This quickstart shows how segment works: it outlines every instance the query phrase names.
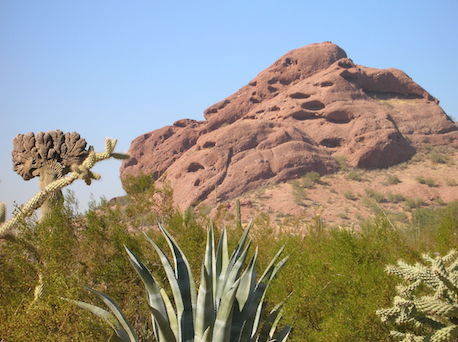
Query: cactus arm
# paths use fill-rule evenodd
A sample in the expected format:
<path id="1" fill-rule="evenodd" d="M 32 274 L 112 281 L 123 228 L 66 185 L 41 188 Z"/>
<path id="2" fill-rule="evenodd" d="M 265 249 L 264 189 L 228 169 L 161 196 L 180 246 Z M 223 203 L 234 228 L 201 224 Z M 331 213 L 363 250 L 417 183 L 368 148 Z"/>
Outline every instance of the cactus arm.
<path id="1" fill-rule="evenodd" d="M 1 202 L 0 203 L 0 225 L 4 223 L 6 218 L 6 207 L 5 203 Z"/>

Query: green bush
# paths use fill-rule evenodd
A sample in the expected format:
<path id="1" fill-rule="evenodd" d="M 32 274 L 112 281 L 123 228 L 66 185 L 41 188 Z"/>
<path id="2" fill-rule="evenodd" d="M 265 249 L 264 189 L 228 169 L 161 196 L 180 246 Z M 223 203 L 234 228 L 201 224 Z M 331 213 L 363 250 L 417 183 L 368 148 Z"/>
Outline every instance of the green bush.
<path id="1" fill-rule="evenodd" d="M 391 341 L 390 328 L 381 322 L 375 314 L 377 308 L 390 307 L 397 281 L 383 271 L 385 265 L 395 263 L 399 258 L 411 263 L 419 262 L 422 253 L 430 251 L 445 253 L 458 245 L 458 201 L 436 208 L 420 208 L 419 200 L 406 199 L 416 203 L 412 211 L 412 219 L 399 228 L 392 226 L 385 216 L 376 217 L 363 223 L 361 229 L 356 232 L 349 228 L 328 227 L 320 220 L 302 225 L 298 219 L 298 232 L 308 228 L 308 234 L 278 233 L 266 219 L 259 220 L 251 233 L 253 244 L 258 245 L 258 269 L 265 269 L 274 253 L 284 244 L 284 253 L 290 256 L 280 279 L 274 279 L 266 296 L 267 310 L 271 310 L 292 292 L 284 311 L 284 324 L 294 326 L 289 340 L 310 342 L 333 341 Z M 154 226 L 148 227 L 127 217 L 125 206 L 130 206 L 140 215 L 145 215 L 152 210 L 149 206 L 143 206 L 129 194 L 124 205 L 105 203 L 94 205 L 85 215 L 79 215 L 69 206 L 60 209 L 42 222 L 27 221 L 20 226 L 21 237 L 33 244 L 43 257 L 43 263 L 39 265 L 44 278 L 43 290 L 37 301 L 33 302 L 33 290 L 37 283 L 37 264 L 29 253 L 19 244 L 3 242 L 0 251 L 0 340 L 37 342 L 46 341 L 106 341 L 110 336 L 110 330 L 89 313 L 85 315 L 60 297 L 87 300 L 87 293 L 81 289 L 86 285 L 107 292 L 116 299 L 138 333 L 140 342 L 152 340 L 150 321 L 146 315 L 148 308 L 145 304 L 141 281 L 131 272 L 126 272 L 131 266 L 125 256 L 124 245 L 134 252 L 157 277 L 158 282 L 163 284 L 167 279 L 156 254 L 151 251 L 144 239 L 135 232 L 146 229 L 162 250 L 167 243 L 159 238 L 160 234 Z M 166 201 L 160 209 L 169 214 L 164 217 L 164 222 L 187 257 L 193 274 L 199 271 L 204 252 L 201 247 L 205 244 L 208 218 L 192 210 L 186 215 L 172 207 L 167 209 Z M 242 232 L 229 225 L 228 248 L 234 248 Z"/>
<path id="2" fill-rule="evenodd" d="M 378 203 L 386 202 L 387 201 L 384 195 L 381 193 L 369 188 L 368 188 L 364 190 L 366 191 L 365 192 L 368 197 L 374 200 Z"/>
<path id="3" fill-rule="evenodd" d="M 410 210 L 422 207 L 425 204 L 423 199 L 418 198 L 406 198 L 405 201 L 405 205 L 407 210 Z"/>
<path id="4" fill-rule="evenodd" d="M 344 193 L 344 197 L 349 200 L 354 201 L 356 201 L 358 198 L 353 192 L 349 191 L 345 191 Z"/>
<path id="5" fill-rule="evenodd" d="M 399 203 L 405 201 L 406 199 L 403 195 L 396 193 L 389 193 L 386 195 L 386 199 L 388 202 L 395 203 Z"/>
<path id="6" fill-rule="evenodd" d="M 352 170 L 346 176 L 347 179 L 360 182 L 361 181 L 363 181 L 363 176 L 361 172 L 360 171 Z"/>
<path id="7" fill-rule="evenodd" d="M 393 185 L 401 183 L 401 181 L 396 175 L 392 175 L 390 174 L 386 176 L 386 181 L 384 182 L 388 185 Z"/>
<path id="8" fill-rule="evenodd" d="M 434 150 L 429 154 L 430 158 L 433 163 L 444 164 L 446 164 L 450 162 L 450 157 L 447 155 L 438 151 Z"/>
<path id="9" fill-rule="evenodd" d="M 436 187 L 438 186 L 435 180 L 434 179 L 421 176 L 417 177 L 416 176 L 416 180 L 421 184 L 424 184 L 430 187 Z"/>

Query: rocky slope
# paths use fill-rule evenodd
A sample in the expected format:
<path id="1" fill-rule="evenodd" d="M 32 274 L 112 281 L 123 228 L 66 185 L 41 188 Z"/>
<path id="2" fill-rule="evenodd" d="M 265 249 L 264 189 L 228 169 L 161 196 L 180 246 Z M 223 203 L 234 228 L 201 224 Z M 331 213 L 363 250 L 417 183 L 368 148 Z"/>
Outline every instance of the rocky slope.
<path id="1" fill-rule="evenodd" d="M 339 46 L 328 42 L 306 46 L 289 52 L 235 93 L 207 109 L 204 122 L 187 119 L 177 121 L 172 125 L 144 134 L 133 141 L 129 150 L 131 157 L 121 166 L 121 178 L 142 173 L 152 174 L 161 182 L 169 181 L 173 188 L 175 201 L 182 208 L 204 201 L 215 203 L 234 198 L 250 190 L 300 177 L 310 170 L 324 175 L 338 171 L 337 159 L 345 158 L 349 166 L 369 169 L 384 168 L 410 159 L 421 144 L 458 146 L 458 127 L 442 110 L 437 100 L 402 71 L 395 69 L 375 69 L 355 64 Z"/>

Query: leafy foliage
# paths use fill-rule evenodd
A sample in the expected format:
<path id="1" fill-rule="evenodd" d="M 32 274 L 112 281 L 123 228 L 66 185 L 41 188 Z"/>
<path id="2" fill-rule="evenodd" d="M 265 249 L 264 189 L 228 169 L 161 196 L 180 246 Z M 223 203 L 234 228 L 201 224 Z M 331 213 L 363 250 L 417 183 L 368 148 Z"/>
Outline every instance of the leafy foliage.
<path id="1" fill-rule="evenodd" d="M 19 236 L 32 244 L 45 257 L 40 271 L 43 275 L 44 283 L 41 296 L 34 302 L 34 290 L 38 274 L 31 256 L 19 244 L 1 243 L 0 252 L 0 340 L 37 342 L 46 341 L 106 341 L 111 335 L 111 329 L 88 313 L 85 315 L 70 303 L 59 299 L 65 297 L 81 301 L 87 299 L 87 292 L 82 289 L 86 284 L 115 298 L 138 335 L 139 341 L 151 341 L 153 329 L 141 281 L 134 272 L 128 272 L 131 266 L 125 255 L 124 244 L 154 274 L 159 284 L 164 284 L 167 280 L 161 261 L 140 232 L 145 231 L 163 251 L 167 243 L 154 226 L 158 217 L 164 217 L 164 223 L 186 256 L 192 273 L 199 274 L 205 253 L 202 248 L 207 238 L 205 228 L 209 221 L 208 215 L 190 209 L 186 215 L 170 205 L 170 189 L 158 189 L 153 183 L 116 201 L 95 203 L 85 215 L 79 215 L 69 201 L 40 223 L 33 220 L 22 221 L 18 227 Z M 275 309 L 274 303 L 282 302 L 291 292 L 283 317 L 285 324 L 295 327 L 288 340 L 309 342 L 328 341 L 347 342 L 392 341 L 388 327 L 379 320 L 375 313 L 377 308 L 391 306 L 397 280 L 384 272 L 384 266 L 402 259 L 409 263 L 418 262 L 422 254 L 429 251 L 445 253 L 458 245 L 458 201 L 439 208 L 412 208 L 412 216 L 403 227 L 394 228 L 384 216 L 376 217 L 364 223 L 360 231 L 355 232 L 349 227 L 328 227 L 320 219 L 308 224 L 297 222 L 298 230 L 308 229 L 306 236 L 278 232 L 266 220 L 256 220 L 250 235 L 258 249 L 257 265 L 264 270 L 278 249 L 284 245 L 284 253 L 290 256 L 280 279 L 274 279 L 266 293 L 265 301 L 267 313 Z M 229 223 L 227 238 L 229 250 L 236 248 L 242 232 Z M 220 235 L 218 219 L 215 224 L 215 240 Z M 157 202 L 143 202 L 151 196 L 162 200 Z M 260 317 L 267 320 L 267 314 Z"/>

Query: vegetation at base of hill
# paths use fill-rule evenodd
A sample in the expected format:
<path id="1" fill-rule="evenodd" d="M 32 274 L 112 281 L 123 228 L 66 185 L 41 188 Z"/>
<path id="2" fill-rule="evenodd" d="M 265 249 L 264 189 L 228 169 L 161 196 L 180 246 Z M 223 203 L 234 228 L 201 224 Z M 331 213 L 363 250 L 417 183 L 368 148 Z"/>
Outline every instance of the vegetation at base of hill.
<path id="1" fill-rule="evenodd" d="M 0 242 L 0 341 L 107 341 L 111 335 L 110 328 L 91 314 L 61 299 L 65 297 L 101 305 L 97 298 L 88 294 L 82 287 L 89 286 L 105 293 L 116 300 L 139 333 L 140 341 L 151 341 L 150 316 L 146 304 L 143 286 L 129 263 L 124 250 L 124 245 L 135 253 L 157 277 L 159 282 L 165 284 L 166 278 L 156 254 L 138 231 L 145 231 L 166 250 L 166 243 L 155 226 L 160 218 L 186 254 L 195 278 L 199 278 L 206 237 L 206 229 L 210 220 L 207 214 L 194 210 L 181 212 L 172 206 L 170 188 L 156 188 L 153 181 L 144 178 L 132 179 L 127 197 L 94 205 L 83 215 L 76 215 L 74 201 L 67 197 L 66 203 L 40 223 L 30 220 L 20 225 L 20 236 L 34 246 L 41 257 L 40 264 L 17 243 Z M 398 228 L 383 214 L 363 222 L 360 232 L 347 227 L 328 227 L 318 218 L 297 227 L 298 233 L 306 227 L 308 234 L 281 233 L 273 227 L 262 213 L 254 220 L 255 226 L 251 233 L 254 245 L 259 247 L 259 270 L 264 269 L 280 247 L 285 246 L 284 254 L 290 257 L 284 269 L 272 283 L 267 295 L 268 310 L 290 295 L 285 306 L 283 324 L 293 326 L 289 341 L 392 341 L 389 332 L 393 328 L 382 323 L 376 314 L 376 310 L 391 305 L 398 279 L 385 273 L 385 266 L 402 259 L 409 263 L 420 261 L 423 252 L 437 252 L 443 255 L 458 244 L 458 202 L 432 209 L 412 205 L 412 219 Z M 216 232 L 235 214 L 220 209 L 215 220 Z M 234 220 L 230 230 L 229 249 L 233 248 L 241 234 Z M 37 267 L 45 279 L 41 295 L 32 303 L 37 282 Z"/>

